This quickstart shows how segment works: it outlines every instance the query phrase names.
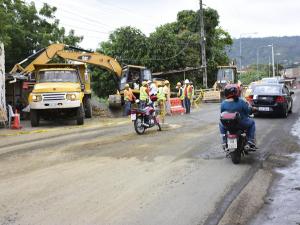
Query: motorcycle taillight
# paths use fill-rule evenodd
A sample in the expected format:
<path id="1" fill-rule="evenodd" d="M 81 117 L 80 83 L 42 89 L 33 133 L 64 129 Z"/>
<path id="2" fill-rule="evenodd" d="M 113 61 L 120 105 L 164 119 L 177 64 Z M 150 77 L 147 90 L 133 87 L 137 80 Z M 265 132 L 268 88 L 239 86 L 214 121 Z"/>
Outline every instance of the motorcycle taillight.
<path id="1" fill-rule="evenodd" d="M 232 139 L 239 137 L 235 134 L 229 134 L 228 133 L 227 138 Z"/>

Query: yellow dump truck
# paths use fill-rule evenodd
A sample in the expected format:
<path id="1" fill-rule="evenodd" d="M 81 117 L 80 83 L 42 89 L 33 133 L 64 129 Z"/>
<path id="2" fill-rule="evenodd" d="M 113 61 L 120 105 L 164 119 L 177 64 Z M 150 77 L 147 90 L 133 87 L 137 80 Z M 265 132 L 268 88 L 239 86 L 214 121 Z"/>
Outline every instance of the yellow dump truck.
<path id="1" fill-rule="evenodd" d="M 39 126 L 40 118 L 49 119 L 53 118 L 74 119 L 76 120 L 78 125 L 82 125 L 84 122 L 84 117 L 92 117 L 91 100 L 90 75 L 87 72 L 84 64 L 39 64 L 34 66 L 36 84 L 35 84 L 32 92 L 30 93 L 28 101 L 30 106 L 30 113 L 31 125 L 34 127 Z"/>

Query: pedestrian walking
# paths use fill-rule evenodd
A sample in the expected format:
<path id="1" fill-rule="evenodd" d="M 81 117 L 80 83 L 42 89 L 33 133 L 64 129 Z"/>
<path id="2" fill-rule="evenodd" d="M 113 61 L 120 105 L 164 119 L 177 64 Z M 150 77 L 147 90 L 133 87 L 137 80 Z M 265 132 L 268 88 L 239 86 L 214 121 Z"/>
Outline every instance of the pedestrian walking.
<path id="1" fill-rule="evenodd" d="M 129 84 L 125 84 L 124 97 L 125 104 L 124 105 L 124 114 L 122 115 L 126 116 L 130 114 L 128 113 L 131 111 L 131 107 L 132 101 L 133 103 L 136 99 L 136 98 L 133 93 L 130 87 L 129 88 Z"/>
<path id="2" fill-rule="evenodd" d="M 140 103 L 140 108 L 142 109 L 146 107 L 148 99 L 149 99 L 149 91 L 147 81 L 143 81 L 142 83 L 142 87 L 140 87 L 140 99 L 139 97 Z"/>

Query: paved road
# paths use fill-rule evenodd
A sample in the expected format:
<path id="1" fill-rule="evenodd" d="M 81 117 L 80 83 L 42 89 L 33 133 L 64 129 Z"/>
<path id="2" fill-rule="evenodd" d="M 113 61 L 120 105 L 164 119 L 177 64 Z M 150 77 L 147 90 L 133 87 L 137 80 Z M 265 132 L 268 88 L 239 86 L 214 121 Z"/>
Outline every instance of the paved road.
<path id="1" fill-rule="evenodd" d="M 52 128 L 47 132 L 19 135 L 21 136 L 0 137 L 0 224 L 28 224 L 32 225 L 61 224 L 110 224 L 114 225 L 141 224 L 153 225 L 162 224 L 178 225 L 183 224 L 214 224 L 221 216 L 226 208 L 257 168 L 260 161 L 277 147 L 271 144 L 288 131 L 290 126 L 298 116 L 296 112 L 287 119 L 263 118 L 256 119 L 258 130 L 258 141 L 262 149 L 258 152 L 244 159 L 240 166 L 233 165 L 220 149 L 218 127 L 218 104 L 206 104 L 190 115 L 172 117 L 168 118 L 169 128 L 161 132 L 150 130 L 143 136 L 136 135 L 130 122 L 118 120 L 117 124 L 112 123 L 107 126 L 100 124 L 81 128 L 75 127 Z M 294 109 L 299 113 L 299 103 L 295 101 Z"/>

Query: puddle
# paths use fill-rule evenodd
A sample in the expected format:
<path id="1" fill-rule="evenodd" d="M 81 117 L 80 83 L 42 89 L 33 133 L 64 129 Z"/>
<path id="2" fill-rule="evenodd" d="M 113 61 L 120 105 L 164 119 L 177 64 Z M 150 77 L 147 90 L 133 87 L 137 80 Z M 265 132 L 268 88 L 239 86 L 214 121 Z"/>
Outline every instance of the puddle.
<path id="1" fill-rule="evenodd" d="M 254 225 L 300 225 L 300 164 L 300 153 L 290 154 L 289 156 L 295 159 L 294 163 L 288 167 L 284 168 L 276 169 L 276 172 L 282 176 L 276 184 L 270 189 L 270 193 L 267 197 L 265 201 L 266 205 L 259 213 L 252 223 L 249 224 Z M 300 146 L 300 118 L 292 128 L 291 133 L 293 136 L 298 137 L 299 143 Z"/>

